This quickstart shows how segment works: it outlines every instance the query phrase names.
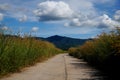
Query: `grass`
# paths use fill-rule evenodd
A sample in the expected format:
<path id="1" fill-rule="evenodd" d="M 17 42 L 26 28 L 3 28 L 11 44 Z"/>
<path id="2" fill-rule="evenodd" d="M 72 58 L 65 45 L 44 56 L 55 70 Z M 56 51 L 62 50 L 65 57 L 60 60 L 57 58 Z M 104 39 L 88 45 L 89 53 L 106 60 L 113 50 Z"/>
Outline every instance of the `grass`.
<path id="1" fill-rule="evenodd" d="M 29 37 L 21 38 L 22 37 L 12 36 L 7 36 L 3 34 L 0 34 L 0 74 L 1 76 L 9 73 L 18 71 L 22 68 L 26 66 L 32 65 L 37 62 L 39 61 L 43 61 L 44 60 L 61 52 L 61 50 L 57 48 L 52 44 L 46 41 L 37 40 L 33 38 Z"/>
<path id="2" fill-rule="evenodd" d="M 110 70 L 116 71 L 120 71 L 119 66 L 120 68 L 120 28 L 115 29 L 117 30 L 112 31 L 109 33 L 103 33 L 96 38 L 90 41 L 88 41 L 83 45 L 78 47 L 72 48 L 69 49 L 69 54 L 73 56 L 78 58 L 82 58 L 90 64 L 100 69 L 106 70 L 109 71 L 113 72 Z"/>

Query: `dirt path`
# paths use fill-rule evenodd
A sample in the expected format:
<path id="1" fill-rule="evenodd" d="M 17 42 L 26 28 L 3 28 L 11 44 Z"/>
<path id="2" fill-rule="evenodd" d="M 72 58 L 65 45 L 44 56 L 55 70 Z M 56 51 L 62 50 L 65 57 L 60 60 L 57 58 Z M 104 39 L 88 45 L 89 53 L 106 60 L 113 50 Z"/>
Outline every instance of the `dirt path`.
<path id="1" fill-rule="evenodd" d="M 10 76 L 6 78 L 0 79 L 1 80 L 86 80 L 95 78 L 97 77 L 92 77 L 92 74 L 96 72 L 97 71 L 93 69 L 88 66 L 87 67 L 87 63 L 82 61 L 83 60 L 81 60 L 68 56 L 68 54 L 60 54 L 50 59 L 49 60 L 42 63 L 39 63 L 32 67 L 27 68 L 25 71 L 19 73 L 15 73 Z"/>

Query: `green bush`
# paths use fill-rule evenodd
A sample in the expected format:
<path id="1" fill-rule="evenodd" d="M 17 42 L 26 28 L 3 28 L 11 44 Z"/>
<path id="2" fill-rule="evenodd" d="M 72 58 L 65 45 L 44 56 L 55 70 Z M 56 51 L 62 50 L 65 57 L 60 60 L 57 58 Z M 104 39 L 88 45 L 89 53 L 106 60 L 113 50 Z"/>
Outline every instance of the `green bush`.
<path id="1" fill-rule="evenodd" d="M 96 38 L 90 41 L 88 41 L 83 45 L 76 48 L 70 48 L 69 50 L 69 54 L 78 58 L 82 57 L 83 58 L 88 62 L 93 65 L 101 66 L 102 65 L 106 64 L 105 62 L 109 61 L 107 60 L 111 58 L 112 60 L 111 56 L 114 57 L 117 55 L 117 56 L 120 55 L 120 29 L 118 28 L 114 31 L 109 32 L 111 33 L 103 33 Z"/>
<path id="2" fill-rule="evenodd" d="M 19 71 L 20 69 L 20 68 L 34 64 L 35 62 L 44 60 L 61 52 L 61 50 L 57 48 L 52 44 L 48 42 L 34 39 L 35 38 L 28 37 L 24 38 L 13 36 L 7 36 L 3 34 L 0 34 L 0 75 L 1 75 L 11 72 Z"/>

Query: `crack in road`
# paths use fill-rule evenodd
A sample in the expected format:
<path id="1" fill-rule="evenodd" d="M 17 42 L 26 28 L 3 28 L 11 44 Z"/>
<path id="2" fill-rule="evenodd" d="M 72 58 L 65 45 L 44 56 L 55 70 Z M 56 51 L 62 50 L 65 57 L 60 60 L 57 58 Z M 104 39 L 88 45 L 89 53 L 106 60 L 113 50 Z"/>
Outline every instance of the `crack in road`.
<path id="1" fill-rule="evenodd" d="M 67 68 L 66 62 L 65 55 L 63 56 L 64 60 L 65 70 L 65 80 L 67 80 L 68 77 Z"/>
<path id="2" fill-rule="evenodd" d="M 22 71 L 19 73 L 10 74 L 12 75 L 1 79 L 0 80 L 89 80 L 87 79 L 92 80 L 90 79 L 96 80 L 100 80 L 95 78 L 99 78 L 99 76 L 91 76 L 93 75 L 98 71 L 94 69 L 89 66 L 88 65 L 88 64 L 81 59 L 77 59 L 70 56 L 66 53 L 67 54 L 59 54 L 55 56 L 52 58 L 48 59 L 48 60 L 41 63 L 37 63 L 37 64 L 31 67 L 27 67 L 24 71 Z"/>

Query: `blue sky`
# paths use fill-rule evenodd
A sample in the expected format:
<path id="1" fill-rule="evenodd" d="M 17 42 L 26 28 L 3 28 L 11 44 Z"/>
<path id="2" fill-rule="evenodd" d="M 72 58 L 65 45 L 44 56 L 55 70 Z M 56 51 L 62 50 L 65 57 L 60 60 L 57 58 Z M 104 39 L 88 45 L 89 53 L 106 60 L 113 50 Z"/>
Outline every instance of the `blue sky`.
<path id="1" fill-rule="evenodd" d="M 118 27 L 120 27 L 120 0 L 11 0 L 0 0 L 0 24 L 4 24 L 1 28 L 1 29 L 9 31 L 11 30 L 13 33 L 20 32 L 21 32 L 21 36 L 24 33 L 30 33 L 30 31 L 32 35 L 42 37 L 46 37 L 56 35 L 66 36 L 76 38 L 92 38 L 104 31 L 109 31 L 115 29 L 116 25 Z"/>

